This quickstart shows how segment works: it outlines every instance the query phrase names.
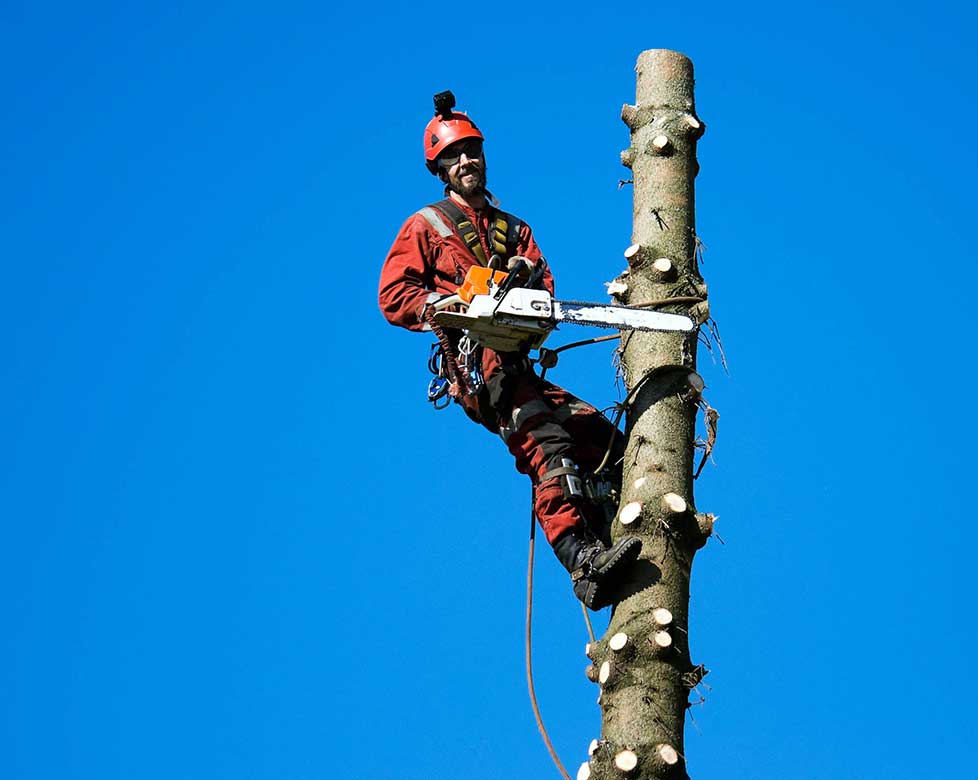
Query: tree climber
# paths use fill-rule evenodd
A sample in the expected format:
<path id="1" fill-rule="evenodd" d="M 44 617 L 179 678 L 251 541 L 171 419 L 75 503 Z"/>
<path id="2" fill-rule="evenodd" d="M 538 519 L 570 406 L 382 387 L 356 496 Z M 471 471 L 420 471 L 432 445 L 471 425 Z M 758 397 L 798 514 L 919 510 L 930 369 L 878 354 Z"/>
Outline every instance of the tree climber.
<path id="1" fill-rule="evenodd" d="M 535 374 L 526 352 L 500 352 L 471 345 L 460 331 L 441 332 L 441 362 L 458 359 L 464 366 L 466 389 L 453 396 L 470 418 L 501 437 L 516 460 L 517 470 L 530 476 L 534 489 L 534 512 L 559 561 L 571 574 L 575 595 L 593 611 L 611 604 L 614 586 L 640 553 L 641 541 L 629 536 L 611 546 L 610 525 L 615 512 L 595 499 L 591 472 L 605 460 L 610 465 L 610 481 L 620 486 L 624 437 L 597 409 Z M 552 295 L 553 277 L 526 223 L 494 207 L 496 200 L 487 189 L 482 133 L 464 112 L 454 112 L 454 95 L 447 91 L 435 96 L 435 115 L 424 130 L 425 166 L 445 184 L 445 199 L 411 215 L 400 229 L 382 267 L 378 304 L 389 323 L 415 331 L 433 330 L 429 305 L 441 298 L 456 292 L 470 266 L 486 265 L 521 275 L 527 281 L 536 278 Z M 611 444 L 611 458 L 603 457 Z"/>

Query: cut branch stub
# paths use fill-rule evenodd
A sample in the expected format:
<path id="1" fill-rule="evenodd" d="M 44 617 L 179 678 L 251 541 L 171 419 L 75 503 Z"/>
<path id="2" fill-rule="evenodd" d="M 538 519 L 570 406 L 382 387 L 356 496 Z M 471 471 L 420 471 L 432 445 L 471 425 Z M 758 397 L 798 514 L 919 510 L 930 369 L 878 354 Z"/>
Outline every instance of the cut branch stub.
<path id="1" fill-rule="evenodd" d="M 678 751 L 670 745 L 666 744 L 659 744 L 656 748 L 656 753 L 662 763 L 668 766 L 673 766 L 677 764 L 679 760 L 679 756 Z"/>
<path id="2" fill-rule="evenodd" d="M 621 657 L 629 657 L 632 653 L 634 649 L 634 644 L 625 632 L 619 632 L 611 637 L 608 644 L 610 650 Z"/>
<path id="3" fill-rule="evenodd" d="M 713 532 L 713 528 L 716 520 L 716 516 L 710 512 L 705 514 L 697 514 L 696 517 L 697 525 L 704 542 Z"/>
<path id="4" fill-rule="evenodd" d="M 667 281 L 675 278 L 677 274 L 676 268 L 670 259 L 665 257 L 659 257 L 652 264 L 652 271 L 651 275 L 655 281 Z"/>
<path id="5" fill-rule="evenodd" d="M 598 682 L 603 686 L 609 683 L 612 677 L 612 668 L 610 662 L 606 660 L 601 665 L 598 674 Z"/>
<path id="6" fill-rule="evenodd" d="M 629 265 L 629 270 L 636 270 L 643 267 L 650 259 L 649 249 L 643 248 L 641 244 L 635 243 L 626 248 L 623 254 Z"/>
<path id="7" fill-rule="evenodd" d="M 593 683 L 598 683 L 598 671 L 597 667 L 593 664 L 590 665 L 585 668 L 585 674 L 588 680 Z"/>
<path id="8" fill-rule="evenodd" d="M 589 757 L 593 757 L 600 747 L 601 742 L 597 739 L 593 739 L 589 745 L 588 749 L 588 753 Z"/>
<path id="9" fill-rule="evenodd" d="M 663 607 L 653 609 L 652 616 L 657 625 L 662 626 L 667 626 L 672 623 L 673 617 L 671 611 Z"/>
<path id="10" fill-rule="evenodd" d="M 636 155 L 634 148 L 630 147 L 622 151 L 620 155 L 621 163 L 624 167 L 632 168 Z"/>
<path id="11" fill-rule="evenodd" d="M 621 117 L 630 130 L 635 131 L 653 120 L 653 111 L 648 107 L 642 107 L 625 103 L 622 107 Z"/>
<path id="12" fill-rule="evenodd" d="M 671 492 L 663 495 L 661 499 L 661 507 L 663 511 L 669 514 L 681 514 L 687 511 L 687 504 L 684 498 L 675 493 Z"/>
<path id="13" fill-rule="evenodd" d="M 585 762 L 580 765 L 576 775 L 577 780 L 588 780 L 591 776 L 591 771 L 589 762 Z"/>
<path id="14" fill-rule="evenodd" d="M 592 654 L 592 653 L 596 648 L 596 644 L 589 642 L 585 645 L 585 656 L 592 660 L 596 660 Z"/>
<path id="15" fill-rule="evenodd" d="M 705 123 L 704 123 L 696 117 L 691 114 L 686 114 L 684 120 L 688 127 L 690 128 L 692 137 L 697 140 L 702 137 L 706 129 Z"/>
<path id="16" fill-rule="evenodd" d="M 673 641 L 671 636 L 668 631 L 660 630 L 653 633 L 652 640 L 655 645 L 664 650 L 672 646 Z"/>
<path id="17" fill-rule="evenodd" d="M 646 148 L 649 153 L 655 155 L 663 155 L 669 153 L 672 148 L 672 144 L 667 135 L 659 134 L 653 138 Z"/>
<path id="18" fill-rule="evenodd" d="M 619 516 L 619 520 L 622 525 L 627 527 L 636 523 L 641 516 L 642 508 L 641 502 L 634 501 L 625 505 L 621 510 Z"/>
<path id="19" fill-rule="evenodd" d="M 627 774 L 632 772 L 638 767 L 638 757 L 633 751 L 626 749 L 616 754 L 614 761 L 615 767 L 620 771 Z"/>

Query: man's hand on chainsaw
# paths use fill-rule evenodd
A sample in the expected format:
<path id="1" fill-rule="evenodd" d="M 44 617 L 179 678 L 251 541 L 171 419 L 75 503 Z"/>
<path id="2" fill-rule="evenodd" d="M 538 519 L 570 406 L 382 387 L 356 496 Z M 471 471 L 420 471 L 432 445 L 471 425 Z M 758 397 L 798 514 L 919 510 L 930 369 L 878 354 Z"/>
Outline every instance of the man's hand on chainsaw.
<path id="1" fill-rule="evenodd" d="M 520 284 L 528 280 L 537 265 L 527 257 L 517 255 L 509 259 L 507 266 L 508 273 L 514 275 Z"/>

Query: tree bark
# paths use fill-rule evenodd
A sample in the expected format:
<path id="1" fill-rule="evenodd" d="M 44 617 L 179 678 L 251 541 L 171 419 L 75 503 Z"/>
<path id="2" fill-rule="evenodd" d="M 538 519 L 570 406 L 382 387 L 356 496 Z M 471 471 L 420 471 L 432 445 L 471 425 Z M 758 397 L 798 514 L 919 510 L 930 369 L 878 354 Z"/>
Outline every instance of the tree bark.
<path id="1" fill-rule="evenodd" d="M 711 517 L 697 514 L 693 497 L 695 422 L 703 382 L 696 372 L 696 334 L 634 332 L 622 335 L 621 364 L 630 393 L 626 421 L 627 442 L 619 517 L 613 531 L 615 540 L 626 535 L 638 536 L 644 542 L 641 557 L 624 587 L 604 638 L 588 648 L 601 689 L 602 736 L 580 774 L 597 780 L 608 778 L 685 778 L 684 727 L 690 689 L 701 680 L 704 670 L 691 661 L 688 637 L 689 578 L 693 557 L 711 531 Z M 637 58 L 637 104 L 623 106 L 622 117 L 631 130 L 631 146 L 622 153 L 622 163 L 632 169 L 634 189 L 632 246 L 625 251 L 629 267 L 616 281 L 615 296 L 630 306 L 672 298 L 684 300 L 666 309 L 706 318 L 706 287 L 699 275 L 694 215 L 695 147 L 705 127 L 695 114 L 692 62 L 682 54 L 666 50 L 648 50 Z"/>

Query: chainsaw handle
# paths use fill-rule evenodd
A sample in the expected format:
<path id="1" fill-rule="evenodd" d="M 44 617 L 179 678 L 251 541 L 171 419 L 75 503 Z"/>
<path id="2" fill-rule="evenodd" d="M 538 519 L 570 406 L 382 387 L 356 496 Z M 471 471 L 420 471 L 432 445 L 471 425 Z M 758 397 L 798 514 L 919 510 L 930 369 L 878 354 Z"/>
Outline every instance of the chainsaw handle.
<path id="1" fill-rule="evenodd" d="M 451 294 L 453 295 L 448 295 L 430 304 L 431 307 L 436 313 L 451 306 L 464 303 L 458 294 Z"/>

